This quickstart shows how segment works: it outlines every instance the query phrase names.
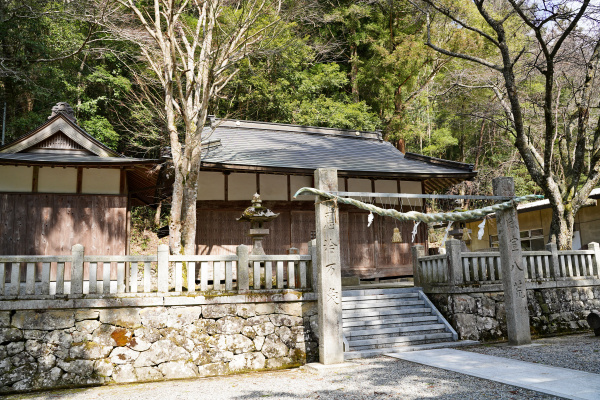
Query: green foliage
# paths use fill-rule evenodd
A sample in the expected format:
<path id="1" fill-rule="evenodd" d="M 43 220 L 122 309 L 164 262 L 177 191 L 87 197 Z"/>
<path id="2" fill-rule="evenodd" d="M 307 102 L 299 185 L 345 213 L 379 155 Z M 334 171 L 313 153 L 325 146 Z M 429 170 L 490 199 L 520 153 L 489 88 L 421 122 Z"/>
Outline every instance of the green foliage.
<path id="1" fill-rule="evenodd" d="M 224 116 L 231 115 L 246 119 L 307 125 L 364 130 L 372 130 L 378 128 L 379 120 L 365 102 L 355 103 L 348 94 L 349 78 L 338 63 L 315 63 L 316 54 L 307 43 L 307 38 L 295 37 L 295 24 L 289 24 L 279 37 L 279 42 L 270 44 L 275 48 L 255 58 L 242 62 L 239 73 L 226 92 L 225 99 L 219 103 L 219 115 Z"/>
<path id="2" fill-rule="evenodd" d="M 514 176 L 518 195 L 538 191 L 514 149 L 512 136 L 502 128 L 505 116 L 489 89 L 463 90 L 452 87 L 459 74 L 466 74 L 472 83 L 484 85 L 491 77 L 463 62 L 451 61 L 425 46 L 425 20 L 408 0 L 344 1 L 317 2 L 314 20 L 303 14 L 278 26 L 279 35 L 263 44 L 260 51 L 232 66 L 240 70 L 211 106 L 211 111 L 221 117 L 362 130 L 382 129 L 387 141 L 405 140 L 409 151 L 470 163 L 477 162 L 481 177 L 472 187 L 480 193 L 491 193 L 490 179 L 501 174 Z M 165 137 L 164 107 L 159 100 L 163 90 L 153 79 L 143 80 L 149 69 L 139 61 L 138 49 L 129 44 L 97 35 L 93 44 L 71 57 L 59 58 L 76 50 L 88 35 L 91 24 L 75 17 L 77 2 L 24 0 L 20 2 L 10 1 L 0 2 L 0 57 L 4 61 L 0 69 L 0 102 L 7 102 L 7 140 L 15 139 L 44 122 L 56 101 L 67 101 L 75 108 L 80 125 L 89 133 L 113 149 L 131 155 L 157 157 L 159 148 L 167 144 Z M 446 24 L 433 16 L 432 33 L 440 45 L 452 50 L 467 49 L 470 55 L 490 56 L 492 49 L 489 43 L 474 34 L 453 24 Z M 530 119 L 532 137 L 538 137 L 541 115 L 538 105 L 545 85 L 538 76 L 522 80 L 520 88 L 529 101 L 522 106 Z M 447 0 L 447 5 L 480 29 L 491 33 L 471 4 Z M 224 30 L 213 39 L 221 41 L 242 10 L 226 8 L 221 17 Z M 510 40 L 510 48 L 517 48 L 528 40 L 514 18 L 506 22 L 517 33 Z M 264 14 L 255 29 L 267 27 L 276 17 L 270 12 Z M 189 27 L 196 23 L 196 16 L 185 12 L 180 19 Z M 499 15 L 503 4 L 498 2 L 491 9 L 492 15 Z M 565 99 L 570 93 L 566 84 L 563 90 Z M 60 57 L 50 63 L 38 60 Z M 18 9 L 28 13 L 15 14 Z"/>
<path id="3" fill-rule="evenodd" d="M 115 149 L 117 148 L 120 137 L 111 124 L 105 117 L 96 115 L 87 120 L 79 121 L 79 124 L 91 135 L 109 147 Z"/>

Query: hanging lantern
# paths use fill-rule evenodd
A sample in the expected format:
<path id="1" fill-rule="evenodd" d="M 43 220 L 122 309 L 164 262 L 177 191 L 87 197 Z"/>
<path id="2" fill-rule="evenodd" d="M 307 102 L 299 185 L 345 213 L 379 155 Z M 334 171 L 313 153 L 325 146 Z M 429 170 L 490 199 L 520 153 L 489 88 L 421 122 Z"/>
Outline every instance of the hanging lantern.
<path id="1" fill-rule="evenodd" d="M 392 242 L 393 243 L 402 243 L 402 238 L 400 233 L 399 228 L 395 227 L 393 231 Z"/>

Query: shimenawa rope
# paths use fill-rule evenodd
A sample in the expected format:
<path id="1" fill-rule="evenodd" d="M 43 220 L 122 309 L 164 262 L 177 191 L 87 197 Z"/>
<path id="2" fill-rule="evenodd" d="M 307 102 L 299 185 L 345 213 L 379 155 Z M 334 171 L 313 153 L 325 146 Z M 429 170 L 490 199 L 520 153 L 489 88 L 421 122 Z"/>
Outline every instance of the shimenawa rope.
<path id="1" fill-rule="evenodd" d="M 350 198 L 336 196 L 324 191 L 313 188 L 304 187 L 295 192 L 294 199 L 299 195 L 308 193 L 320 196 L 336 203 L 341 203 L 346 204 L 384 216 L 391 217 L 401 221 L 417 221 L 426 223 L 451 221 L 455 222 L 480 219 L 497 211 L 505 210 L 514 207 L 518 203 L 543 199 L 543 195 L 529 195 L 517 197 L 509 201 L 488 206 L 480 209 L 458 212 L 430 213 L 424 213 L 413 211 L 403 213 L 393 209 L 385 209 Z"/>

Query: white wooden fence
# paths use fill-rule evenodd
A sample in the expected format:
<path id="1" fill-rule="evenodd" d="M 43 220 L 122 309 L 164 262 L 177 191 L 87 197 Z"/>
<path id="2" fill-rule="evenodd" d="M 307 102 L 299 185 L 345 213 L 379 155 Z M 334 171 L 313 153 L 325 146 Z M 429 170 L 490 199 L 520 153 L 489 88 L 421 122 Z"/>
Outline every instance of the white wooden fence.
<path id="1" fill-rule="evenodd" d="M 449 240 L 446 255 L 423 256 L 422 246 L 413 246 L 413 268 L 416 284 L 421 285 L 449 284 L 458 285 L 469 285 L 502 284 L 502 275 L 499 252 L 460 252 L 460 246 L 452 246 Z M 566 251 L 557 251 L 555 245 L 549 244 L 546 251 L 523 251 L 522 256 L 524 272 L 528 282 L 544 282 L 568 280 L 600 279 L 600 245 L 596 243 L 589 243 L 588 250 Z"/>
<path id="2" fill-rule="evenodd" d="M 156 255 L 104 256 L 86 256 L 82 245 L 74 245 L 70 256 L 0 256 L 0 299 L 48 296 L 52 297 L 92 295 L 99 296 L 160 294 L 177 295 L 190 295 L 207 292 L 244 292 L 262 290 L 293 289 L 303 290 L 312 288 L 315 274 L 316 248 L 312 241 L 309 245 L 309 255 L 292 254 L 288 255 L 250 255 L 248 246 L 238 246 L 236 255 L 170 255 L 167 245 L 160 245 Z"/>

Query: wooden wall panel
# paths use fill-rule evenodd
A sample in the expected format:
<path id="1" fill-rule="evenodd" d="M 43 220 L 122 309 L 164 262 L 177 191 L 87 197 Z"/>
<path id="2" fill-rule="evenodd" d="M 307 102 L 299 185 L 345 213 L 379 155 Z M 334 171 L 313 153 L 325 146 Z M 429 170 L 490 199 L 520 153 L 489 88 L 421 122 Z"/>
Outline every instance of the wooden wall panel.
<path id="1" fill-rule="evenodd" d="M 393 276 L 408 275 L 412 274 L 412 264 L 410 254 L 410 244 L 409 244 L 412 227 L 412 223 L 405 223 L 389 218 L 385 218 L 377 216 L 374 222 L 374 228 L 377 238 L 376 244 L 377 254 L 377 265 L 378 273 L 384 276 Z M 403 243 L 392 243 L 393 230 L 398 227 L 403 237 Z"/>
<path id="2" fill-rule="evenodd" d="M 210 210 L 198 209 L 197 226 L 197 254 L 215 255 L 228 254 L 235 254 L 237 246 L 241 244 L 251 245 L 251 239 L 247 236 L 249 224 L 236 221 L 241 215 L 241 212 L 228 210 Z"/>
<path id="3" fill-rule="evenodd" d="M 269 228 L 270 232 L 263 242 L 263 247 L 266 254 L 287 254 L 290 247 L 291 247 L 290 218 L 290 211 L 287 210 L 279 213 L 279 217 L 269 223 L 265 224 L 265 228 Z M 250 228 L 250 224 L 246 222 L 241 224 L 238 222 L 247 233 Z"/>
<path id="4" fill-rule="evenodd" d="M 0 211 L 2 217 L 0 223 L 0 254 L 7 255 L 59 255 L 70 254 L 72 245 L 82 243 L 86 248 L 86 254 L 91 255 L 105 254 L 110 255 L 124 255 L 126 246 L 126 214 L 127 198 L 122 196 L 43 194 L 0 194 Z M 112 222 L 108 224 L 103 222 L 108 218 Z M 103 244 L 110 243 L 109 247 Z"/>
<path id="5" fill-rule="evenodd" d="M 339 211 L 340 221 L 340 259 L 342 266 L 342 273 L 346 270 L 351 268 L 353 264 L 353 260 L 351 259 L 349 241 L 349 212 Z M 314 213 L 313 218 L 314 220 Z"/>
<path id="6" fill-rule="evenodd" d="M 410 242 L 413 223 L 396 223 L 393 219 L 376 216 L 372 227 L 367 227 L 368 213 L 350 208 L 343 207 L 340 213 L 340 231 L 342 272 L 344 276 L 360 276 L 364 278 L 412 275 L 412 266 L 410 252 Z M 211 201 L 198 203 L 197 240 L 197 254 L 234 254 L 237 246 L 241 243 L 251 245 L 251 239 L 247 236 L 249 224 L 236 221 L 248 203 Z M 265 225 L 271 232 L 264 242 L 264 247 L 267 254 L 285 254 L 290 246 L 299 248 L 301 254 L 308 254 L 308 242 L 315 227 L 313 205 L 296 202 L 265 202 L 264 205 L 280 215 L 274 222 Z M 404 243 L 391 243 L 393 229 L 397 226 L 401 229 Z M 426 226 L 421 223 L 415 242 L 423 243 L 426 233 Z"/>
<path id="7" fill-rule="evenodd" d="M 313 211 L 296 211 L 292 210 L 290 224 L 291 222 L 290 231 L 291 241 L 290 246 L 298 248 L 301 254 L 308 254 L 308 243 L 311 239 L 311 233 L 315 231 L 315 217 Z"/>
<path id="8" fill-rule="evenodd" d="M 348 212 L 348 246 L 350 260 L 350 264 L 347 269 L 342 269 L 342 275 L 347 276 L 357 275 L 365 277 L 374 274 L 376 271 L 374 247 L 373 245 L 374 239 L 373 230 L 367 227 L 367 222 L 368 213 L 364 212 Z"/>
<path id="9" fill-rule="evenodd" d="M 0 225 L 0 249 L 13 249 L 12 243 L 13 237 L 12 232 L 14 220 L 14 211 L 13 213 L 14 206 L 15 196 L 7 194 L 0 194 L 0 213 L 1 218 Z"/>
<path id="10" fill-rule="evenodd" d="M 28 220 L 27 203 L 26 195 L 18 195 L 18 198 L 16 198 L 13 206 L 14 220 L 12 229 L 13 243 L 13 247 L 16 254 L 26 254 L 27 248 L 27 224 Z"/>

